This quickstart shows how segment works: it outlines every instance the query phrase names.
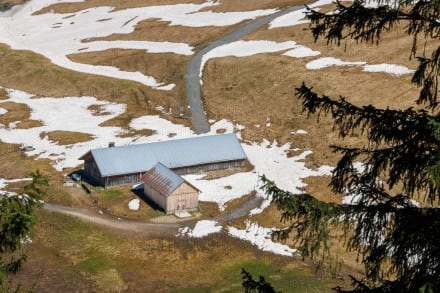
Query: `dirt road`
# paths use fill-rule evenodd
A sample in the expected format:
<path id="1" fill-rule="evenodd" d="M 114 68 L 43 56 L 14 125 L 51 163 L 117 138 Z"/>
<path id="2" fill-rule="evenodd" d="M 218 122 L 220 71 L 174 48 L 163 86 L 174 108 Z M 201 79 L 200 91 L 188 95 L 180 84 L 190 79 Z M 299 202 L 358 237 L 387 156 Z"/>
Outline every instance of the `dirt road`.
<path id="1" fill-rule="evenodd" d="M 55 212 L 57 212 L 76 217 L 87 222 L 110 228 L 132 232 L 139 234 L 155 236 L 174 236 L 178 233 L 178 229 L 184 227 L 189 227 L 192 229 L 197 221 L 196 219 L 191 219 L 187 221 L 178 223 L 152 223 L 126 219 L 116 218 L 104 213 L 97 212 L 93 212 L 83 209 L 78 209 L 57 204 L 45 203 L 44 205 L 44 209 Z M 259 206 L 262 201 L 262 197 L 252 197 L 252 198 L 239 207 L 227 213 L 212 219 L 222 224 L 228 221 L 243 217 L 249 214 L 250 210 Z"/>
<path id="2" fill-rule="evenodd" d="M 195 132 L 199 134 L 209 132 L 210 130 L 209 122 L 204 109 L 201 93 L 201 79 L 199 75 L 200 73 L 201 63 L 203 55 L 218 47 L 238 40 L 244 36 L 261 27 L 267 24 L 276 18 L 304 7 L 305 6 L 296 6 L 287 8 L 267 16 L 258 18 L 255 20 L 239 28 L 235 31 L 219 39 L 212 42 L 193 56 L 187 67 L 186 74 L 186 81 L 187 97 L 191 112 L 191 119 Z"/>

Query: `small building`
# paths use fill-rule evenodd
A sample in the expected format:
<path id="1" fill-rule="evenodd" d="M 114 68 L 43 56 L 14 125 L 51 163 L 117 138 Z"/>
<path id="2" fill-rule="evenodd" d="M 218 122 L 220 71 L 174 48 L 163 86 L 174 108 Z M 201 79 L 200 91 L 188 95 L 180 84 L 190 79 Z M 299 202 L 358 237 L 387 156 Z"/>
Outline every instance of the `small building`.
<path id="1" fill-rule="evenodd" d="M 84 161 L 83 178 L 93 184 L 100 185 L 106 188 L 108 187 L 140 183 L 143 174 L 155 166 L 158 162 L 162 163 L 165 167 L 180 175 L 214 170 L 218 170 L 245 166 L 247 161 L 247 157 L 235 134 L 224 134 L 220 135 L 200 136 L 183 139 L 178 139 L 142 144 L 122 146 L 115 146 L 112 143 L 108 148 L 93 149 L 79 158 Z"/>
<path id="2" fill-rule="evenodd" d="M 186 211 L 198 210 L 198 195 L 200 191 L 177 174 L 169 169 L 159 162 L 142 176 L 142 181 L 144 184 L 144 191 L 145 195 L 163 209 L 167 214 L 185 210 Z"/>

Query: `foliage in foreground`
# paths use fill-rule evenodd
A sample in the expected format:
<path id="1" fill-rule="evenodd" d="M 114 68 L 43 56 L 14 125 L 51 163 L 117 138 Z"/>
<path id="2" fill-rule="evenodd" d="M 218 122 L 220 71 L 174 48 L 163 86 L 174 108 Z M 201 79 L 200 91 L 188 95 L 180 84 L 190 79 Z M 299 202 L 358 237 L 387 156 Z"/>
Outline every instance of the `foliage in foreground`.
<path id="1" fill-rule="evenodd" d="M 8 292 L 10 291 L 21 292 L 26 290 L 19 286 L 16 288 L 11 288 L 10 277 L 18 273 L 26 260 L 26 254 L 18 255 L 23 241 L 26 241 L 29 233 L 35 221 L 34 213 L 34 209 L 41 205 L 39 200 L 44 196 L 44 187 L 48 185 L 48 180 L 38 170 L 30 174 L 32 181 L 28 184 L 24 186 L 22 194 L 1 194 L 0 197 L 0 292 Z"/>
<path id="2" fill-rule="evenodd" d="M 263 276 L 259 276 L 259 280 L 257 281 L 253 279 L 252 275 L 243 268 L 241 272 L 242 278 L 242 285 L 245 290 L 246 293 L 277 293 L 270 283 L 267 282 Z"/>
<path id="3" fill-rule="evenodd" d="M 420 106 L 418 110 L 411 108 L 401 110 L 379 109 L 371 105 L 360 107 L 352 104 L 342 97 L 336 99 L 326 96 L 321 96 L 304 84 L 295 90 L 297 97 L 302 101 L 304 110 L 310 114 L 330 115 L 342 139 L 357 131 L 367 137 L 368 142 L 365 146 L 349 148 L 335 145 L 334 150 L 343 154 L 332 174 L 331 187 L 335 193 L 352 196 L 353 200 L 348 205 L 322 202 L 307 194 L 291 194 L 280 189 L 270 180 L 263 178 L 263 187 L 282 213 L 282 221 L 290 224 L 289 228 L 276 233 L 282 239 L 292 237 L 296 242 L 302 255 L 317 259 L 322 263 L 330 258 L 330 240 L 335 236 L 333 231 L 343 231 L 339 235 L 347 250 L 356 251 L 365 268 L 365 276 L 362 280 L 352 277 L 353 287 L 349 292 L 440 292 L 440 211 L 438 207 L 440 196 L 440 121 L 438 98 L 440 63 L 440 45 L 431 52 L 423 51 L 424 56 L 416 56 L 420 64 L 411 81 L 420 87 L 420 95 L 414 99 Z M 405 33 L 413 37 L 413 45 L 409 56 L 414 58 L 421 37 L 425 43 L 438 41 L 440 37 L 440 1 L 380 1 L 376 7 L 367 7 L 363 1 L 356 0 L 346 6 L 338 1 L 335 14 L 325 14 L 309 9 L 307 14 L 315 40 L 321 37 L 326 38 L 329 44 L 335 43 L 339 45 L 342 40 L 349 38 L 362 42 L 379 42 L 382 33 L 391 29 L 398 23 L 405 23 Z M 341 288 L 334 288 L 340 292 L 348 292 Z"/>

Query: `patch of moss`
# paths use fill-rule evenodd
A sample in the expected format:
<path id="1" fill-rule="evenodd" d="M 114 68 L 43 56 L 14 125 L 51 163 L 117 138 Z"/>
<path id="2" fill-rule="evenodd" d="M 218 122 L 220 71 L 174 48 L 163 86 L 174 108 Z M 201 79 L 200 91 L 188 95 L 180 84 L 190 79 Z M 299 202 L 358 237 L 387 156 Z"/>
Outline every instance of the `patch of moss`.
<path id="1" fill-rule="evenodd" d="M 103 256 L 98 254 L 99 255 L 94 255 L 86 258 L 77 263 L 76 266 L 79 270 L 88 272 L 94 274 L 105 270 L 109 268 L 110 264 L 109 260 Z"/>

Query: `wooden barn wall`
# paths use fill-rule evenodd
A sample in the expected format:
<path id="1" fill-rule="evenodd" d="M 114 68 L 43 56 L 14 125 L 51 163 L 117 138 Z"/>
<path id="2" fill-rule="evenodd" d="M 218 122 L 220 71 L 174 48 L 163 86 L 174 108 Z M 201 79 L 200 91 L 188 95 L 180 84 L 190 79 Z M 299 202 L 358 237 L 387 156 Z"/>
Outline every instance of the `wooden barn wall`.
<path id="1" fill-rule="evenodd" d="M 141 182 L 141 175 L 145 172 L 141 173 L 123 174 L 123 175 L 107 177 L 103 178 L 100 173 L 95 161 L 93 158 L 84 161 L 84 173 L 86 180 L 87 180 L 94 184 L 98 184 L 105 187 L 119 186 L 124 185 L 132 184 Z M 207 171 L 221 170 L 230 168 L 245 167 L 247 160 L 233 160 L 235 161 L 220 162 L 216 163 L 204 164 L 172 169 L 175 173 L 180 175 L 196 173 Z"/>
<path id="2" fill-rule="evenodd" d="M 105 183 L 104 187 L 108 187 L 126 185 L 136 183 L 140 183 L 141 181 L 141 177 L 142 173 L 134 173 L 130 174 L 126 174 L 117 176 L 106 177 L 105 179 Z"/>
<path id="3" fill-rule="evenodd" d="M 84 161 L 84 170 L 83 177 L 88 181 L 93 184 L 104 185 L 104 178 L 102 178 L 96 163 L 92 156 L 91 158 Z"/>
<path id="4" fill-rule="evenodd" d="M 167 200 L 167 204 L 166 213 L 172 213 L 178 210 L 193 210 L 197 209 L 199 204 L 198 201 L 198 190 L 193 187 L 184 181 L 176 190 L 175 190 L 168 196 Z"/>
<path id="5" fill-rule="evenodd" d="M 166 201 L 166 197 L 162 195 L 158 192 L 155 190 L 144 184 L 144 194 L 155 203 L 165 211 L 166 211 L 166 206 L 167 202 Z"/>
<path id="6" fill-rule="evenodd" d="M 196 173 L 207 171 L 221 170 L 231 168 L 244 167 L 246 164 L 247 160 L 235 160 L 233 161 L 222 162 L 214 163 L 197 165 L 185 167 L 177 168 L 173 168 L 172 170 L 176 173 L 180 175 Z"/>

